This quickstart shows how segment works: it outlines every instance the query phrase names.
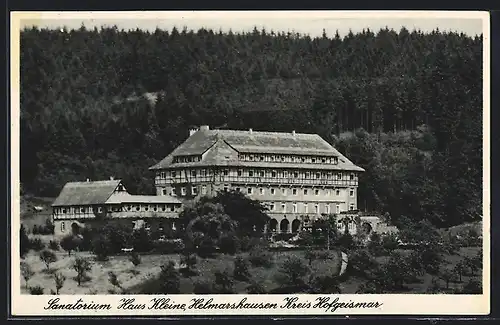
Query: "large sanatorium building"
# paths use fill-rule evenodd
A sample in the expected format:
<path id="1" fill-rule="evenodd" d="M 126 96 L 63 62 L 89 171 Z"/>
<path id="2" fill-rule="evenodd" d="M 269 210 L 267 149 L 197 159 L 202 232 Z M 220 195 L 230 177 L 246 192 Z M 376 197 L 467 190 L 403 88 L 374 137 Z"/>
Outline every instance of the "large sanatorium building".
<path id="1" fill-rule="evenodd" d="M 205 195 L 213 195 L 220 191 L 237 190 L 267 205 L 272 222 L 266 228 L 271 231 L 296 232 L 304 224 L 324 214 L 338 214 L 357 210 L 357 191 L 359 175 L 365 170 L 353 163 L 318 135 L 297 133 L 269 132 L 212 129 L 202 125 L 199 129 L 191 130 L 188 138 L 165 158 L 149 169 L 156 172 L 155 180 L 156 196 L 129 195 L 120 180 L 68 183 L 52 206 L 56 233 L 63 234 L 72 228 L 84 226 L 86 221 L 98 219 L 102 214 L 115 219 L 131 220 L 135 225 L 147 223 L 151 220 L 171 220 L 177 217 L 183 202 Z"/>

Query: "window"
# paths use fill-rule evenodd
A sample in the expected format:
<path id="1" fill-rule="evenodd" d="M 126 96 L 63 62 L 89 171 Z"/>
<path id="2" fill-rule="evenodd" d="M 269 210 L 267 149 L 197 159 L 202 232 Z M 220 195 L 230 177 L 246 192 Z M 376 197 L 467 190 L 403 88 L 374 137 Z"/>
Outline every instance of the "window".
<path id="1" fill-rule="evenodd" d="M 166 173 L 165 172 L 161 172 L 160 175 L 161 178 L 166 178 Z"/>
<path id="2" fill-rule="evenodd" d="M 172 177 L 176 177 L 176 171 L 172 171 L 171 173 Z"/>
<path id="3" fill-rule="evenodd" d="M 340 196 L 340 191 L 341 190 L 337 189 L 336 189 L 335 193 L 336 191 L 336 196 Z"/>
<path id="4" fill-rule="evenodd" d="M 286 195 L 287 193 L 287 189 L 286 188 L 282 188 L 282 195 Z"/>
<path id="5" fill-rule="evenodd" d="M 228 185 L 224 185 L 223 191 L 226 192 L 228 192 Z"/>
<path id="6" fill-rule="evenodd" d="M 158 209 L 156 205 L 153 207 L 153 211 L 156 212 Z"/>
<path id="7" fill-rule="evenodd" d="M 183 187 L 181 189 L 181 195 L 184 196 L 186 195 L 186 189 L 187 188 Z"/>
<path id="8" fill-rule="evenodd" d="M 164 211 L 166 210 L 166 205 L 161 205 L 161 210 Z"/>
<path id="9" fill-rule="evenodd" d="M 162 188 L 162 195 L 167 195 L 167 189 L 166 188 Z"/>
<path id="10" fill-rule="evenodd" d="M 98 207 L 98 213 L 102 213 L 102 207 Z"/>
<path id="11" fill-rule="evenodd" d="M 327 204 L 325 207 L 325 212 L 326 214 L 330 214 L 330 206 Z"/>
<path id="12" fill-rule="evenodd" d="M 238 176 L 242 176 L 242 170 L 238 170 L 237 174 Z"/>
<path id="13" fill-rule="evenodd" d="M 316 159 L 314 158 L 313 157 L 311 161 L 313 162 L 311 163 L 316 163 Z"/>
<path id="14" fill-rule="evenodd" d="M 305 173 L 305 178 L 309 178 L 310 177 L 310 173 L 308 172 Z"/>
<path id="15" fill-rule="evenodd" d="M 336 212 L 337 214 L 340 213 L 340 205 L 338 204 L 336 204 Z"/>
<path id="16" fill-rule="evenodd" d="M 206 195 L 207 191 L 207 190 L 206 186 L 202 186 L 202 195 Z"/>
<path id="17" fill-rule="evenodd" d="M 260 171 L 259 173 L 260 177 L 264 177 L 265 174 L 264 171 Z"/>
<path id="18" fill-rule="evenodd" d="M 175 205 L 171 205 L 170 207 L 170 211 L 173 212 L 175 211 Z"/>
<path id="19" fill-rule="evenodd" d="M 68 211 L 64 208 L 62 210 L 63 215 L 64 214 Z"/>
<path id="20" fill-rule="evenodd" d="M 249 170 L 248 174 L 249 172 L 249 177 L 253 177 L 254 173 L 253 170 Z"/>
<path id="21" fill-rule="evenodd" d="M 293 204 L 293 213 L 297 213 L 297 204 Z"/>
<path id="22" fill-rule="evenodd" d="M 197 187 L 192 187 L 191 190 L 191 194 L 193 195 L 197 195 L 198 194 Z"/>
<path id="23" fill-rule="evenodd" d="M 325 190 L 325 196 L 329 196 L 330 194 L 330 190 L 326 189 L 328 190 Z"/>
<path id="24" fill-rule="evenodd" d="M 273 211 L 275 210 L 275 205 L 276 204 L 272 203 L 270 205 L 270 210 Z"/>
<path id="25" fill-rule="evenodd" d="M 65 222 L 61 222 L 61 232 L 65 232 Z"/>
<path id="26" fill-rule="evenodd" d="M 247 191 L 248 194 L 253 194 L 253 189 L 252 188 L 248 188 Z"/>
<path id="27" fill-rule="evenodd" d="M 173 188 L 171 188 L 170 194 L 171 196 L 175 196 L 176 194 L 175 193 L 175 189 Z"/>
<path id="28" fill-rule="evenodd" d="M 283 175 L 286 179 L 288 177 L 288 173 L 289 172 L 285 171 L 284 170 Z"/>
<path id="29" fill-rule="evenodd" d="M 315 189 L 315 195 L 318 196 L 319 194 L 319 189 Z"/>
<path id="30" fill-rule="evenodd" d="M 319 179 L 320 177 L 320 173 L 318 173 L 320 172 L 316 173 L 316 179 Z"/>
<path id="31" fill-rule="evenodd" d="M 259 188 L 259 193 L 260 195 L 264 195 L 264 188 Z"/>
<path id="32" fill-rule="evenodd" d="M 342 178 L 342 173 L 337 173 L 337 180 L 341 180 Z"/>
<path id="33" fill-rule="evenodd" d="M 272 171 L 271 175 L 272 177 L 276 177 L 276 171 Z"/>
<path id="34" fill-rule="evenodd" d="M 350 175 L 350 180 L 354 180 L 354 175 L 352 172 Z"/>
<path id="35" fill-rule="evenodd" d="M 304 213 L 308 213 L 308 204 L 306 203 L 304 203 Z"/>
<path id="36" fill-rule="evenodd" d="M 206 176 L 206 171 L 207 170 L 203 169 L 201 171 L 201 176 L 204 177 Z"/>
<path id="37" fill-rule="evenodd" d="M 319 207 L 317 203 L 315 206 L 315 213 L 318 214 L 319 212 Z"/>
<path id="38" fill-rule="evenodd" d="M 196 170 L 192 170 L 191 172 L 191 176 L 194 177 L 198 176 L 197 175 L 197 171 Z"/>
<path id="39" fill-rule="evenodd" d="M 275 189 L 273 188 L 271 188 L 270 193 L 271 191 L 271 195 L 275 195 Z"/>
<path id="40" fill-rule="evenodd" d="M 228 176 L 229 172 L 228 170 L 224 170 L 223 173 L 224 176 Z"/>
<path id="41" fill-rule="evenodd" d="M 81 207 L 80 209 L 80 213 L 84 213 L 85 211 L 84 207 Z"/>
<path id="42" fill-rule="evenodd" d="M 235 188 L 236 192 L 241 192 L 241 188 L 239 187 L 237 187 Z"/>
<path id="43" fill-rule="evenodd" d="M 140 211 L 140 207 L 138 204 L 136 207 L 136 211 Z"/>
<path id="44" fill-rule="evenodd" d="M 354 197 L 354 190 L 352 189 L 350 189 L 349 193 L 350 197 Z"/>
<path id="45" fill-rule="evenodd" d="M 323 159 L 321 160 L 323 164 L 327 161 L 326 160 L 325 158 L 321 158 Z"/>
<path id="46" fill-rule="evenodd" d="M 294 178 L 298 178 L 299 177 L 299 173 L 298 172 L 294 172 Z"/>
<path id="47" fill-rule="evenodd" d="M 264 161 L 264 156 L 260 156 L 259 159 L 260 157 L 260 161 Z"/>
<path id="48" fill-rule="evenodd" d="M 308 195 L 308 190 L 306 189 L 303 190 L 304 195 Z"/>
<path id="49" fill-rule="evenodd" d="M 149 210 L 149 206 L 147 205 L 145 205 L 144 208 L 145 211 L 148 211 Z"/>
<path id="50" fill-rule="evenodd" d="M 349 207 L 349 210 L 352 210 L 350 211 L 354 210 L 354 205 L 352 202 Z"/>
<path id="51" fill-rule="evenodd" d="M 292 193 L 293 195 L 297 195 L 297 189 L 292 189 Z"/>
<path id="52" fill-rule="evenodd" d="M 285 213 L 286 211 L 286 204 L 282 204 L 281 206 L 282 208 L 282 212 Z"/>

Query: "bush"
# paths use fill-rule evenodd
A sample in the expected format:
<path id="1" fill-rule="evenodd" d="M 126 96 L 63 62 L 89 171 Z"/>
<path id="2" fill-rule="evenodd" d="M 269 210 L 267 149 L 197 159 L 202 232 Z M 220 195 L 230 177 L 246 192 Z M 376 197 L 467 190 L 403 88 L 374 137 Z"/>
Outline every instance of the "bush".
<path id="1" fill-rule="evenodd" d="M 239 240 L 236 236 L 231 234 L 226 234 L 228 235 L 223 235 L 219 240 L 219 244 L 218 244 L 220 252 L 223 253 L 233 255 L 237 253 L 240 249 L 240 244 Z"/>
<path id="2" fill-rule="evenodd" d="M 289 233 L 278 233 L 273 235 L 273 239 L 276 241 L 288 241 L 295 236 L 295 234 Z"/>
<path id="3" fill-rule="evenodd" d="M 381 237 L 381 243 L 383 248 L 390 251 L 397 249 L 399 246 L 398 239 L 396 235 L 394 234 L 386 234 Z"/>
<path id="4" fill-rule="evenodd" d="M 304 256 L 307 261 L 308 259 L 308 263 L 310 267 L 311 266 L 313 261 L 318 258 L 318 252 L 311 249 L 307 249 L 304 255 Z"/>
<path id="5" fill-rule="evenodd" d="M 92 240 L 92 250 L 95 255 L 96 255 L 96 259 L 99 261 L 106 261 L 109 259 L 109 255 L 112 253 L 111 248 L 111 243 L 109 239 L 106 235 L 103 234 L 98 236 Z"/>
<path id="6" fill-rule="evenodd" d="M 21 257 L 24 257 L 26 253 L 28 253 L 31 248 L 31 242 L 26 232 L 25 226 L 21 225 L 20 230 L 20 251 Z"/>
<path id="7" fill-rule="evenodd" d="M 44 250 L 42 251 L 41 251 L 39 256 L 41 260 L 46 266 L 47 270 L 49 269 L 50 264 L 57 261 L 57 257 L 55 253 L 52 251 L 48 250 Z"/>
<path id="8" fill-rule="evenodd" d="M 241 251 L 246 252 L 250 251 L 256 247 L 264 247 L 268 246 L 267 240 L 263 239 L 264 238 L 255 237 L 243 236 L 240 240 L 240 247 Z"/>
<path id="9" fill-rule="evenodd" d="M 33 286 L 35 287 L 30 287 L 29 290 L 30 294 L 33 295 L 43 295 L 44 293 L 44 289 L 40 286 Z"/>
<path id="10" fill-rule="evenodd" d="M 110 271 L 108 273 L 108 279 L 110 283 L 111 284 L 115 287 L 113 288 L 117 288 L 121 289 L 122 288 L 117 276 L 114 272 Z M 115 291 L 117 290 L 115 289 L 114 289 Z"/>
<path id="11" fill-rule="evenodd" d="M 159 283 L 160 281 L 159 287 L 160 293 L 165 294 L 173 294 L 180 293 L 180 275 L 178 271 L 175 266 L 175 262 L 169 261 L 161 266 L 161 271 L 159 277 Z"/>
<path id="12" fill-rule="evenodd" d="M 317 259 L 320 260 L 327 260 L 331 258 L 331 252 L 327 250 L 320 250 L 322 251 L 317 251 Z"/>
<path id="13" fill-rule="evenodd" d="M 152 239 L 148 232 L 144 227 L 133 232 L 132 241 L 132 245 L 134 249 L 134 251 L 141 252 L 147 252 L 151 251 L 154 247 L 154 244 Z"/>
<path id="14" fill-rule="evenodd" d="M 462 293 L 465 294 L 482 294 L 482 286 L 480 282 L 474 279 L 470 279 L 468 283 L 463 286 Z"/>
<path id="15" fill-rule="evenodd" d="M 208 258 L 213 257 L 216 251 L 216 244 L 215 240 L 207 236 L 206 235 L 201 241 L 196 250 L 198 255 L 203 258 Z"/>
<path id="16" fill-rule="evenodd" d="M 72 235 L 67 235 L 61 239 L 60 244 L 61 248 L 68 252 L 68 256 L 71 256 L 71 251 L 75 250 L 77 247 L 76 242 L 73 237 Z"/>
<path id="17" fill-rule="evenodd" d="M 282 263 L 276 276 L 276 280 L 283 286 L 289 285 L 294 286 L 299 286 L 304 284 L 303 277 L 308 274 L 309 268 L 305 261 L 297 256 L 294 255 L 290 256 Z"/>
<path id="18" fill-rule="evenodd" d="M 339 281 L 337 277 L 329 275 L 319 275 L 317 276 L 312 276 L 308 284 L 309 289 L 307 293 L 316 294 L 333 294 L 342 293 L 339 285 Z"/>
<path id="19" fill-rule="evenodd" d="M 213 288 L 212 283 L 206 280 L 198 280 L 193 283 L 193 293 L 198 294 L 209 294 L 214 293 L 214 289 Z"/>
<path id="20" fill-rule="evenodd" d="M 185 252 L 181 257 L 181 262 L 184 266 L 183 270 L 182 270 L 185 276 L 190 276 L 195 275 L 197 274 L 196 267 L 197 263 L 197 259 L 196 255 L 188 252 Z"/>
<path id="21" fill-rule="evenodd" d="M 34 238 L 30 240 L 30 246 L 33 250 L 37 251 L 41 251 L 41 250 L 45 249 L 46 246 L 45 245 L 40 238 Z"/>
<path id="22" fill-rule="evenodd" d="M 249 254 L 249 260 L 251 264 L 255 267 L 260 267 L 260 266 L 264 267 L 269 268 L 273 265 L 273 254 L 259 247 L 255 247 L 257 248 L 252 249 Z"/>
<path id="23" fill-rule="evenodd" d="M 349 256 L 349 260 L 348 267 L 352 272 L 355 275 L 363 277 L 370 277 L 372 270 L 378 267 L 378 263 L 366 249 L 360 249 L 352 252 Z"/>
<path id="24" fill-rule="evenodd" d="M 249 273 L 250 266 L 250 262 L 245 258 L 241 256 L 237 256 L 234 261 L 234 266 L 233 277 L 237 280 L 242 281 L 246 281 L 251 278 L 250 271 Z"/>
<path id="25" fill-rule="evenodd" d="M 49 247 L 51 250 L 58 251 L 60 247 L 58 242 L 54 240 L 50 240 L 49 245 Z"/>
<path id="26" fill-rule="evenodd" d="M 129 257 L 129 259 L 136 268 L 139 264 L 141 264 L 141 259 L 140 255 L 136 252 L 132 252 Z"/>
<path id="27" fill-rule="evenodd" d="M 176 254 L 184 252 L 185 246 L 181 239 L 175 239 L 173 240 L 169 239 L 165 241 L 160 241 L 154 242 L 154 252 L 161 254 Z"/>
<path id="28" fill-rule="evenodd" d="M 39 227 L 39 226 L 35 224 L 34 226 L 33 224 L 32 234 L 35 235 L 36 235 L 40 234 Z"/>
<path id="29" fill-rule="evenodd" d="M 28 283 L 29 281 L 32 277 L 35 274 L 30 265 L 25 262 L 21 262 L 21 274 L 25 281 L 26 289 L 28 289 Z"/>
<path id="30" fill-rule="evenodd" d="M 223 270 L 225 271 L 217 271 L 214 273 L 215 277 L 215 284 L 216 292 L 219 293 L 224 294 L 233 293 L 233 284 L 234 282 L 228 270 Z"/>
<path id="31" fill-rule="evenodd" d="M 56 287 L 56 291 L 55 294 L 59 294 L 60 290 L 64 285 L 64 283 L 66 279 L 66 277 L 60 273 L 55 273 L 54 275 L 54 279 Z"/>
<path id="32" fill-rule="evenodd" d="M 371 233 L 373 234 L 370 237 L 370 241 L 368 242 L 367 247 L 368 251 L 374 256 L 381 256 L 385 254 L 386 253 L 381 243 L 381 239 L 379 234 L 375 233 Z"/>
<path id="33" fill-rule="evenodd" d="M 249 286 L 247 286 L 246 290 L 248 294 L 265 294 L 267 293 L 265 289 L 260 283 L 254 281 L 253 280 Z"/>

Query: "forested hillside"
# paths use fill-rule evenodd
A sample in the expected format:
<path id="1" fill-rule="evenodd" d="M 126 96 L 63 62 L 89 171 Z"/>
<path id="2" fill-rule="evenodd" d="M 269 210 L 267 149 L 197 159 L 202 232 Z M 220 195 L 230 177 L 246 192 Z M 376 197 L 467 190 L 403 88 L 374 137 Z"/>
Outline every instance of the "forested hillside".
<path id="1" fill-rule="evenodd" d="M 132 192 L 153 192 L 153 178 L 146 169 L 161 159 L 187 137 L 189 127 L 204 124 L 214 127 L 318 133 L 368 171 L 361 177 L 360 194 L 361 209 L 387 211 L 396 222 L 402 215 L 417 219 L 428 218 L 437 225 L 449 225 L 478 219 L 482 213 L 482 36 L 472 37 L 455 33 L 381 30 L 341 36 L 324 34 L 319 38 L 254 29 L 251 33 L 225 33 L 210 30 L 126 31 L 110 28 L 88 30 L 83 27 L 78 30 L 25 29 L 21 34 L 21 172 L 23 191 L 36 195 L 56 196 L 66 181 L 121 177 Z M 151 97 L 143 94 L 156 94 L 157 102 L 151 102 Z"/>

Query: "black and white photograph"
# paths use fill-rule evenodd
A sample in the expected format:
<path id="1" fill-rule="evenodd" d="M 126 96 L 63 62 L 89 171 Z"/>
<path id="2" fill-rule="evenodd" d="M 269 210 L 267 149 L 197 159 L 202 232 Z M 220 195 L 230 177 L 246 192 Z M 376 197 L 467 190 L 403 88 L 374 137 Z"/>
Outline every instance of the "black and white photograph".
<path id="1" fill-rule="evenodd" d="M 369 296 L 402 295 L 383 304 L 393 312 L 407 299 L 417 296 L 432 300 L 440 297 L 489 298 L 489 57 L 489 14 L 474 12 L 409 12 L 387 13 L 318 11 L 260 12 L 173 12 L 115 13 L 62 12 L 19 14 L 11 36 L 18 43 L 11 56 L 17 56 L 17 79 L 13 77 L 12 140 L 12 292 L 21 299 L 41 299 L 39 312 L 99 308 L 98 297 L 115 300 L 118 311 L 152 312 L 148 298 L 141 309 L 134 295 L 169 296 L 161 309 L 188 311 L 194 300 L 185 300 L 184 310 L 178 294 L 201 298 L 193 308 L 216 312 L 231 296 L 280 302 L 271 313 L 307 313 L 303 307 L 322 308 L 317 297 L 336 297 L 354 305 Z M 489 306 L 448 304 L 458 312 L 489 310 Z M 202 297 L 229 297 L 217 302 Z"/>

